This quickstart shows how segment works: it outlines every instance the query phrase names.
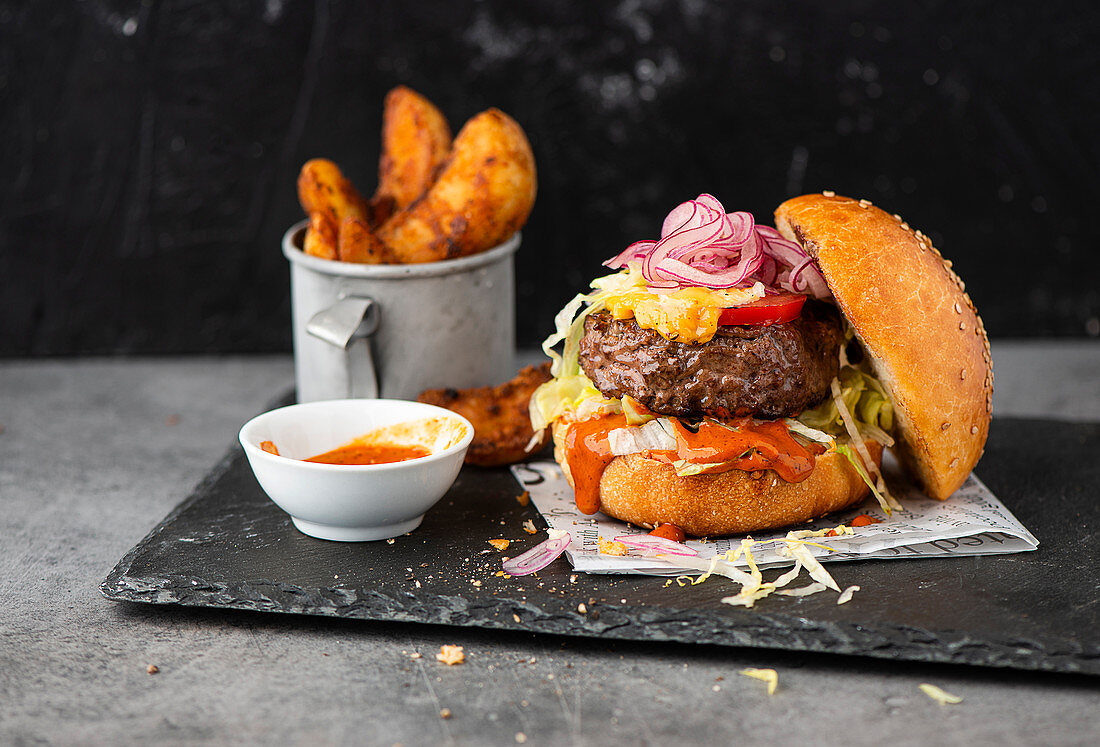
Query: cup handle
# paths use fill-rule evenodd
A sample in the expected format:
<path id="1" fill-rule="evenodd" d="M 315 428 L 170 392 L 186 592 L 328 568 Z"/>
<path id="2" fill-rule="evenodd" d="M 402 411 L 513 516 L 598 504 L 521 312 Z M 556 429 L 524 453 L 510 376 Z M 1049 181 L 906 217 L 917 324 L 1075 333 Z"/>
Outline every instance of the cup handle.
<path id="1" fill-rule="evenodd" d="M 380 321 L 380 307 L 371 297 L 348 295 L 340 298 L 335 304 L 313 315 L 307 323 L 306 330 L 308 334 L 345 351 L 345 371 L 347 375 L 347 397 L 375 398 L 379 396 L 378 380 L 372 356 L 369 338 L 377 331 Z"/>

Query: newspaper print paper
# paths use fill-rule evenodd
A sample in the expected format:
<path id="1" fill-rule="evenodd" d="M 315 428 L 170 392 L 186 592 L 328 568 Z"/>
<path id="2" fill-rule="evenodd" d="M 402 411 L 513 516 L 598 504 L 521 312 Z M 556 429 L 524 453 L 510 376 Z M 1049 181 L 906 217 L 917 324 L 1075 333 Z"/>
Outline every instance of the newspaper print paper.
<path id="1" fill-rule="evenodd" d="M 856 507 L 813 522 L 777 531 L 754 533 L 753 555 L 760 568 L 791 566 L 794 560 L 777 552 L 788 529 L 818 529 L 850 524 L 852 518 L 864 513 L 882 522 L 857 528 L 854 535 L 824 538 L 819 541 L 830 549 L 807 546 L 821 562 L 867 559 L 898 559 L 935 556 L 991 555 L 1035 550 L 1039 542 L 973 473 L 949 500 L 941 502 L 928 498 L 903 474 L 890 454 L 882 466 L 892 492 L 904 509 L 887 517 L 873 497 Z M 591 517 L 580 513 L 575 506 L 573 492 L 556 462 L 537 461 L 512 467 L 512 471 L 551 528 L 567 531 L 573 536 L 567 553 L 575 570 L 590 573 L 638 573 L 658 575 L 694 574 L 698 571 L 677 568 L 668 563 L 640 557 L 601 555 L 598 550 L 598 538 L 610 540 L 623 534 L 645 534 L 645 530 L 597 513 Z M 711 540 L 690 540 L 686 543 L 707 560 L 740 544 L 741 536 Z M 748 567 L 743 559 L 736 564 Z"/>

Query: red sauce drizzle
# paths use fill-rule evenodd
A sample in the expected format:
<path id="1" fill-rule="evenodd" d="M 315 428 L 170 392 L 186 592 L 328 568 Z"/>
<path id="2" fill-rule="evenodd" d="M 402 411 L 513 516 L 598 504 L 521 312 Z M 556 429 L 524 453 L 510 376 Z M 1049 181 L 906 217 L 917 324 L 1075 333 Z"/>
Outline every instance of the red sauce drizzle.
<path id="1" fill-rule="evenodd" d="M 686 538 L 686 534 L 683 529 L 676 525 L 671 523 L 662 523 L 649 532 L 650 535 L 665 538 L 677 542 L 685 542 Z"/>
<path id="2" fill-rule="evenodd" d="M 695 433 L 672 417 L 677 442 L 677 450 L 645 452 L 644 456 L 668 463 L 679 460 L 697 464 L 722 463 L 720 467 L 707 471 L 718 472 L 736 469 L 746 471 L 773 470 L 786 482 L 801 482 L 812 472 L 816 454 L 824 453 L 824 448 L 816 444 L 804 446 L 794 439 L 783 421 L 757 421 L 749 416 L 726 421 L 729 427 L 712 421 L 704 421 Z M 613 459 L 607 437 L 609 431 L 627 424 L 624 415 L 608 415 L 572 423 L 568 428 L 564 443 L 565 455 L 573 482 L 576 505 L 583 514 L 594 514 L 600 509 L 599 484 L 604 470 Z"/>
<path id="3" fill-rule="evenodd" d="M 711 421 L 704 421 L 694 433 L 676 419 L 672 419 L 677 441 L 677 451 L 650 452 L 648 456 L 665 461 L 680 459 L 696 464 L 725 463 L 717 471 L 739 470 L 751 471 L 772 469 L 786 482 L 799 482 L 807 478 L 813 469 L 816 454 L 825 451 L 821 446 L 805 447 L 794 439 L 783 421 L 757 421 L 748 416 L 727 421 L 730 427 Z"/>
<path id="4" fill-rule="evenodd" d="M 624 415 L 608 415 L 572 423 L 566 433 L 564 447 L 575 494 L 575 501 L 579 511 L 585 514 L 594 514 L 600 509 L 599 483 L 605 468 L 615 457 L 611 454 L 607 436 L 610 430 L 628 425 Z"/>

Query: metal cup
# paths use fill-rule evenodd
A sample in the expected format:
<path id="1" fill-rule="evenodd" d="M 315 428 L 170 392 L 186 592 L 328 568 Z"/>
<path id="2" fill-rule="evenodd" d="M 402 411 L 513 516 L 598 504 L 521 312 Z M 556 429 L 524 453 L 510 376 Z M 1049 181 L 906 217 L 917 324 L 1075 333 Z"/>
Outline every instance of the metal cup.
<path id="1" fill-rule="evenodd" d="M 514 276 L 513 257 L 522 240 L 519 232 L 493 249 L 472 256 L 432 263 L 399 265 L 368 265 L 327 260 L 307 255 L 301 249 L 307 222 L 303 221 L 289 228 L 282 240 L 283 253 L 291 263 L 293 338 L 298 402 L 350 398 L 414 399 L 423 389 L 445 387 L 463 388 L 498 383 L 512 377 L 515 367 Z"/>

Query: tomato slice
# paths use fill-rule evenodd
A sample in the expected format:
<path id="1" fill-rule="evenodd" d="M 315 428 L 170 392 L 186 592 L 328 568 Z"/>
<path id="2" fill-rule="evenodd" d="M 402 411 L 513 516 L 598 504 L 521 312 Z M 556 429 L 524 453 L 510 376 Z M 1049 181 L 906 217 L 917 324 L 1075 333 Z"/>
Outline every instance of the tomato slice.
<path id="1" fill-rule="evenodd" d="M 785 292 L 766 296 L 746 305 L 723 309 L 718 321 L 718 325 L 769 325 L 787 322 L 797 319 L 807 298 L 805 295 Z"/>

